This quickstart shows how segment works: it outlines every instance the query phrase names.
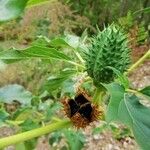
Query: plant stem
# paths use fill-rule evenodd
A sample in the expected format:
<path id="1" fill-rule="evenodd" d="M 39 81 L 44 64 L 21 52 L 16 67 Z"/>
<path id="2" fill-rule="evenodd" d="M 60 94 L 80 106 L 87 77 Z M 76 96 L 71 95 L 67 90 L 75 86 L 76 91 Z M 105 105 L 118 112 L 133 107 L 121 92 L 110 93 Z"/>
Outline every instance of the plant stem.
<path id="1" fill-rule="evenodd" d="M 136 95 L 138 95 L 144 98 L 147 98 L 147 96 L 140 92 L 132 89 L 128 89 L 125 91 L 133 93 Z"/>
<path id="2" fill-rule="evenodd" d="M 93 97 L 93 103 L 97 104 L 98 105 L 102 104 L 103 97 L 105 93 L 103 88 L 102 87 L 100 88 L 96 88 L 96 90 Z"/>
<path id="3" fill-rule="evenodd" d="M 0 148 L 3 148 L 7 146 L 22 142 L 28 140 L 32 139 L 33 138 L 38 137 L 42 135 L 47 134 L 56 130 L 61 129 L 65 127 L 69 127 L 71 124 L 71 122 L 67 120 L 62 120 L 64 121 L 58 121 L 60 122 L 53 123 L 49 125 L 35 129 L 34 129 L 30 131 L 25 132 L 18 134 L 7 137 L 0 139 Z"/>
<path id="4" fill-rule="evenodd" d="M 84 66 L 72 61 L 65 61 L 73 65 L 78 66 L 84 69 L 86 68 Z"/>
<path id="5" fill-rule="evenodd" d="M 75 54 L 83 65 L 84 61 L 79 53 L 74 49 L 73 50 Z"/>
<path id="6" fill-rule="evenodd" d="M 140 65 L 149 57 L 150 57 L 150 48 L 138 61 L 131 66 L 125 74 L 126 75 L 130 73 L 134 70 Z"/>

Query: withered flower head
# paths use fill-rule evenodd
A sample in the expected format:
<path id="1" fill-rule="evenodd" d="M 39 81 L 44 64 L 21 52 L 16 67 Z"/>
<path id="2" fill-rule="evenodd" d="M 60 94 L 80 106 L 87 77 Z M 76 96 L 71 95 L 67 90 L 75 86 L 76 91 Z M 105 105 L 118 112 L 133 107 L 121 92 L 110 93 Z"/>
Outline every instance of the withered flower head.
<path id="1" fill-rule="evenodd" d="M 97 105 L 92 104 L 90 100 L 91 98 L 86 94 L 82 92 L 83 93 L 79 93 L 74 99 L 65 98 L 62 102 L 64 106 L 64 109 L 65 113 L 67 116 L 77 128 L 84 128 L 92 122 L 95 121 L 99 120 L 102 117 L 103 113 L 102 109 Z"/>

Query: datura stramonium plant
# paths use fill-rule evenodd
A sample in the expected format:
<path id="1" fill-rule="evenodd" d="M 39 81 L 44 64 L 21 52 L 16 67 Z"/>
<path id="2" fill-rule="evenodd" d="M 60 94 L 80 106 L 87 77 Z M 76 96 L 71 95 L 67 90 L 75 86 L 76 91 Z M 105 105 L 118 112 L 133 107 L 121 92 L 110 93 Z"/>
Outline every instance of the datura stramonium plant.
<path id="1" fill-rule="evenodd" d="M 86 67 L 88 75 L 93 79 L 95 85 L 99 87 L 100 83 L 109 83 L 114 80 L 115 76 L 115 75 L 111 69 L 108 66 L 115 68 L 121 72 L 122 73 L 127 70 L 128 67 L 130 63 L 130 50 L 128 46 L 128 43 L 127 36 L 121 29 L 121 28 L 113 24 L 103 30 L 101 33 L 99 30 L 97 36 L 93 37 L 92 40 L 91 46 L 90 46 L 88 51 L 86 54 Z"/>

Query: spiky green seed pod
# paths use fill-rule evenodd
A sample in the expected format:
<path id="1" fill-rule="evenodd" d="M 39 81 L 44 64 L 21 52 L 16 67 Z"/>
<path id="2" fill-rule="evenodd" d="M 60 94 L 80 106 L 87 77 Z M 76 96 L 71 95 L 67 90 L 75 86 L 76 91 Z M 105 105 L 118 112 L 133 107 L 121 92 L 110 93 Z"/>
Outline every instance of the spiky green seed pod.
<path id="1" fill-rule="evenodd" d="M 114 80 L 115 76 L 115 75 L 112 70 L 107 67 L 109 66 L 114 67 L 122 73 L 127 69 L 130 63 L 130 50 L 128 46 L 128 44 L 127 35 L 121 31 L 121 30 L 118 26 L 112 25 L 108 26 L 110 27 L 105 28 L 102 32 L 98 31 L 98 35 L 92 39 L 92 43 L 90 47 L 89 46 L 89 50 L 86 54 L 86 67 L 88 75 L 93 78 L 94 83 L 96 86 L 101 84 L 99 83 L 109 83 Z"/>

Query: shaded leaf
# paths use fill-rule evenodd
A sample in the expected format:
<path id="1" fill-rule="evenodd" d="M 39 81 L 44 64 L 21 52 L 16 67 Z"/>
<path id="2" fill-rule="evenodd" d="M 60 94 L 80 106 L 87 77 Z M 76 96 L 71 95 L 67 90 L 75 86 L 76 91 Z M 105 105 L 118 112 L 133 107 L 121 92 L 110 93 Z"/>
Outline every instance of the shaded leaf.
<path id="1" fill-rule="evenodd" d="M 9 114 L 4 110 L 0 109 L 0 122 L 2 122 L 8 118 Z"/>
<path id="2" fill-rule="evenodd" d="M 123 87 L 116 83 L 112 83 L 110 84 L 105 84 L 105 85 L 103 84 L 110 94 L 111 98 L 110 96 L 110 101 L 107 108 L 106 116 L 106 120 L 109 122 L 114 120 L 118 120 L 118 111 L 117 107 L 118 109 L 120 102 L 124 97 L 124 95 L 125 89 Z"/>
<path id="3" fill-rule="evenodd" d="M 60 141 L 62 137 L 62 132 L 58 131 L 56 132 L 54 132 L 50 134 L 49 143 L 51 145 L 53 145 L 53 143 L 57 143 L 60 142 Z"/>
<path id="4" fill-rule="evenodd" d="M 118 116 L 120 121 L 127 125 L 132 129 L 134 136 L 138 143 L 141 147 L 141 148 L 145 150 L 149 150 L 150 146 L 150 118 L 149 120 L 150 112 L 150 108 L 148 108 L 143 105 L 139 102 L 139 98 L 134 95 L 125 94 L 125 98 L 120 102 L 120 105 L 118 109 Z"/>
<path id="5" fill-rule="evenodd" d="M 40 127 L 40 125 L 33 121 L 34 120 L 28 119 L 20 125 L 22 129 L 23 133 L 25 131 L 27 131 Z"/>
<path id="6" fill-rule="evenodd" d="M 58 89 L 61 88 L 62 84 L 76 73 L 76 71 L 71 69 L 66 69 L 68 70 L 61 71 L 59 75 L 55 77 L 53 76 L 49 77 L 48 81 L 46 82 L 45 87 L 48 91 L 53 91 Z"/>
<path id="7" fill-rule="evenodd" d="M 20 16 L 21 13 L 23 12 L 28 1 L 29 0 L 0 0 L 0 21 L 6 21 L 17 17 Z"/>
<path id="8" fill-rule="evenodd" d="M 145 95 L 150 97 L 150 86 L 148 86 L 139 91 L 140 92 Z"/>
<path id="9" fill-rule="evenodd" d="M 27 106 L 31 105 L 32 94 L 28 91 L 24 89 L 25 88 L 20 85 L 14 84 L 15 85 L 11 85 L 5 86 L 1 88 L 0 89 L 0 102 L 8 103 L 11 104 L 14 100 L 17 101 L 23 105 L 27 105 Z"/>
<path id="10" fill-rule="evenodd" d="M 150 146 L 150 138 L 149 140 L 150 134 L 150 118 L 149 120 L 150 112 L 150 108 L 146 107 L 139 102 L 139 100 L 141 99 L 134 95 L 130 95 L 130 94 L 124 92 L 124 90 L 122 86 L 116 83 L 112 83 L 110 84 L 105 86 L 108 90 L 111 96 L 110 102 L 108 106 L 107 114 L 106 118 L 107 116 L 108 121 L 115 121 L 117 120 L 127 125 L 132 129 L 134 136 L 141 148 L 145 150 L 149 150 Z M 113 116 L 114 114 L 115 116 L 115 117 Z"/>

